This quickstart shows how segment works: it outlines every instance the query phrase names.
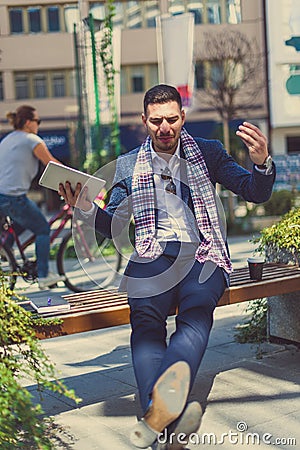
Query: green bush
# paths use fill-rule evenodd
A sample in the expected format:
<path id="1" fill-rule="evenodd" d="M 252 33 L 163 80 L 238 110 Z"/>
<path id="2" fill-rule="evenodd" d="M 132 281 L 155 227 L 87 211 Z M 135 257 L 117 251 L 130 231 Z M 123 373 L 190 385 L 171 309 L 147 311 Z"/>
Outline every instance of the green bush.
<path id="1" fill-rule="evenodd" d="M 35 449 L 50 450 L 55 448 L 47 420 L 41 419 L 43 411 L 40 404 L 33 405 L 31 393 L 20 383 L 25 379 L 32 381 L 36 384 L 40 393 L 46 389 L 59 393 L 77 402 L 79 401 L 72 390 L 67 389 L 63 382 L 58 379 L 55 372 L 55 367 L 50 361 L 42 349 L 33 329 L 37 323 L 41 324 L 45 319 L 35 319 L 32 314 L 24 310 L 16 300 L 16 296 L 8 289 L 6 278 L 0 274 L 0 376 L 1 380 L 0 397 L 0 450 L 28 449 Z"/>
<path id="2" fill-rule="evenodd" d="M 267 261 L 287 263 L 291 262 L 299 265 L 300 247 L 300 208 L 294 208 L 284 215 L 279 222 L 262 230 L 259 237 L 252 242 L 258 243 L 257 251 L 260 253 L 265 253 Z"/>

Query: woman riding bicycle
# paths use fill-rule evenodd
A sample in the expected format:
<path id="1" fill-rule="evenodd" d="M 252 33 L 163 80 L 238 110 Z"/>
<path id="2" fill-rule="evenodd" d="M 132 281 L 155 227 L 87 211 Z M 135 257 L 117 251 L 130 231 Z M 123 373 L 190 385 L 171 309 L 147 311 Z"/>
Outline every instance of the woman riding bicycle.
<path id="1" fill-rule="evenodd" d="M 50 161 L 59 162 L 51 154 L 43 140 L 37 135 L 38 131 L 38 127 L 41 122 L 34 107 L 26 105 L 22 105 L 14 112 L 7 113 L 7 117 L 15 129 L 0 142 L 0 215 L 8 216 L 23 228 L 31 230 L 36 236 L 35 247 L 36 252 L 39 288 L 44 289 L 64 279 L 64 277 L 49 272 L 50 232 L 49 224 L 37 205 L 31 200 L 27 196 L 32 181 L 37 174 L 40 160 L 45 165 Z"/>

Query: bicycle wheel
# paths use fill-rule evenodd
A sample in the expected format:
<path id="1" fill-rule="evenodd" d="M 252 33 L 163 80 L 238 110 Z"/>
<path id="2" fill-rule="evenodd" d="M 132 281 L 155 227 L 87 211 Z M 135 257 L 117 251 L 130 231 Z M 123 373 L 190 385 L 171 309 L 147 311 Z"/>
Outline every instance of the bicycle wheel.
<path id="1" fill-rule="evenodd" d="M 17 264 L 12 251 L 10 247 L 5 244 L 2 246 L 0 246 L 0 274 L 8 284 L 9 288 L 9 289 L 13 290 L 15 286 L 17 278 Z"/>
<path id="2" fill-rule="evenodd" d="M 112 241 L 101 236 L 97 238 L 97 246 L 89 246 L 87 251 L 86 233 L 84 233 L 84 237 L 80 236 L 74 230 L 68 233 L 63 239 L 60 245 L 57 256 L 57 265 L 58 273 L 65 276 L 65 285 L 71 290 L 75 292 L 79 292 L 110 287 L 117 287 L 117 280 L 120 276 L 118 272 L 121 266 L 122 261 L 122 257 L 115 248 Z"/>

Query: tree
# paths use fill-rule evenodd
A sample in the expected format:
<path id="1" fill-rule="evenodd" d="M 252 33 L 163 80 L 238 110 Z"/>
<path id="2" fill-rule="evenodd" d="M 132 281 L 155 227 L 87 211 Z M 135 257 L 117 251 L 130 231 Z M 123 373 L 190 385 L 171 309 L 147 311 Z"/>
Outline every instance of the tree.
<path id="1" fill-rule="evenodd" d="M 229 30 L 224 30 L 216 33 L 204 33 L 204 39 L 202 47 L 196 51 L 195 59 L 199 61 L 203 61 L 203 89 L 196 92 L 195 97 L 203 105 L 213 108 L 218 114 L 222 122 L 223 128 L 223 138 L 225 147 L 230 154 L 229 122 L 241 113 L 245 114 L 248 110 L 256 104 L 257 98 L 263 95 L 264 84 L 263 56 L 255 40 L 251 40 L 244 34 L 239 31 Z M 228 218 L 230 224 L 234 221 L 234 215 L 232 197 L 233 196 L 229 195 L 229 205 Z"/>

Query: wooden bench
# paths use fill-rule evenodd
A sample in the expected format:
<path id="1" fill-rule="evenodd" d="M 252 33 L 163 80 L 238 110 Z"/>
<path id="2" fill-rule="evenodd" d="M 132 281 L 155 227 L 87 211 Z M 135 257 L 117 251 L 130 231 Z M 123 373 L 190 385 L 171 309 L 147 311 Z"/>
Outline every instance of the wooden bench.
<path id="1" fill-rule="evenodd" d="M 46 318 L 59 318 L 64 322 L 60 325 L 42 328 L 37 329 L 37 335 L 40 339 L 111 327 L 129 323 L 129 310 L 126 293 L 121 293 L 116 291 L 102 290 L 96 290 L 87 292 L 65 295 L 64 298 L 69 301 L 71 306 L 70 310 L 41 315 Z M 263 277 L 262 281 L 256 281 L 250 280 L 248 268 L 235 269 L 230 277 L 231 281 L 231 286 L 227 288 L 219 301 L 218 306 L 228 305 L 266 297 L 294 292 L 300 290 L 300 271 L 299 267 L 287 265 L 270 263 L 264 266 Z"/>

